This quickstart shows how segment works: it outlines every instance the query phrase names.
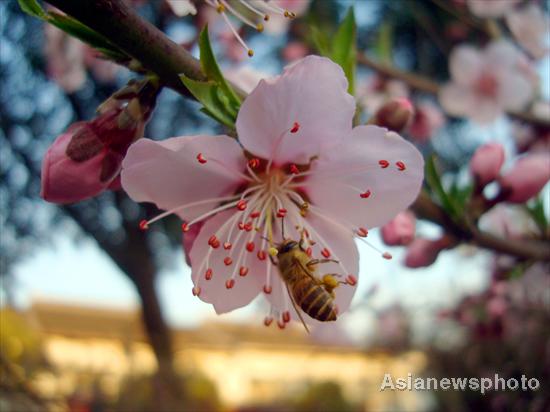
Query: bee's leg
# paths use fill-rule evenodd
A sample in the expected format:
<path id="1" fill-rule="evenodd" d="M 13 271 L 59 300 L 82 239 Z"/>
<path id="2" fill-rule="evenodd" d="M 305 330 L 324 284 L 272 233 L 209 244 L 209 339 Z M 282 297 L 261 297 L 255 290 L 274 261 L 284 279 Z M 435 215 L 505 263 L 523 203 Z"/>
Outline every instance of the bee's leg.
<path id="1" fill-rule="evenodd" d="M 269 255 L 269 257 L 273 265 L 278 266 L 278 261 L 277 263 L 272 255 Z"/>
<path id="2" fill-rule="evenodd" d="M 306 265 L 310 268 L 316 265 L 323 263 L 327 263 L 331 262 L 335 263 L 339 263 L 339 261 L 332 259 L 311 259 Z"/>

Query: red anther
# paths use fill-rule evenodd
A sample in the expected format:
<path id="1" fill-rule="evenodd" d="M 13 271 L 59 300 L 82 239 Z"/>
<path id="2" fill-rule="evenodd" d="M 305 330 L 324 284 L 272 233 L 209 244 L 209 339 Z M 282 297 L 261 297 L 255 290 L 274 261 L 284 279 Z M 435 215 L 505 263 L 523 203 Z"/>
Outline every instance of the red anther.
<path id="1" fill-rule="evenodd" d="M 298 122 L 294 122 L 293 126 L 290 131 L 290 133 L 297 133 L 300 127 L 300 124 Z"/>
<path id="2" fill-rule="evenodd" d="M 291 316 L 290 317 L 290 312 L 288 311 L 284 311 L 282 315 L 282 320 L 286 323 L 290 322 Z"/>
<path id="3" fill-rule="evenodd" d="M 189 229 L 189 224 L 185 222 L 183 224 L 182 222 L 181 228 L 183 232 L 188 232 L 190 228 Z"/>
<path id="4" fill-rule="evenodd" d="M 211 280 L 213 275 L 213 272 L 211 268 L 210 268 L 206 270 L 205 275 L 205 279 L 207 280 Z"/>
<path id="5" fill-rule="evenodd" d="M 202 164 L 205 164 L 207 162 L 206 157 L 205 159 L 202 153 L 199 153 L 196 158 L 197 158 L 198 162 Z"/>
<path id="6" fill-rule="evenodd" d="M 271 294 L 272 290 L 272 287 L 267 285 L 264 285 L 263 288 L 263 292 L 266 294 Z"/>
<path id="7" fill-rule="evenodd" d="M 248 232 L 250 232 L 253 228 L 253 227 L 252 223 L 249 222 L 244 225 L 244 230 Z"/>
<path id="8" fill-rule="evenodd" d="M 263 261 L 264 260 L 266 259 L 266 252 L 263 250 L 259 250 L 257 253 L 257 255 L 258 259 Z"/>
<path id="9" fill-rule="evenodd" d="M 368 235 L 368 230 L 366 228 L 360 227 L 359 229 L 358 227 L 357 235 L 361 237 L 367 237 Z"/>
<path id="10" fill-rule="evenodd" d="M 321 253 L 325 258 L 329 258 L 331 255 L 330 251 L 326 248 L 324 248 L 321 252 Z"/>
<path id="11" fill-rule="evenodd" d="M 383 258 L 389 260 L 393 259 L 392 258 L 392 255 L 388 252 L 384 252 L 382 255 Z"/>
<path id="12" fill-rule="evenodd" d="M 223 247 L 226 250 L 230 250 L 232 246 L 233 245 L 229 242 L 224 242 Z"/>
<path id="13" fill-rule="evenodd" d="M 277 323 L 278 326 L 280 330 L 285 329 L 286 323 L 282 320 L 278 320 Z"/>
<path id="14" fill-rule="evenodd" d="M 249 270 L 248 267 L 242 266 L 241 268 L 240 266 L 239 274 L 242 278 L 243 277 L 247 275 Z"/>
<path id="15" fill-rule="evenodd" d="M 308 257 L 311 257 L 312 255 L 312 248 L 310 247 L 309 246 L 306 250 L 306 255 L 307 253 Z"/>
<path id="16" fill-rule="evenodd" d="M 280 208 L 278 211 L 276 216 L 280 218 L 282 218 L 286 216 L 287 210 L 284 208 Z"/>
<path id="17" fill-rule="evenodd" d="M 219 248 L 220 244 L 219 240 L 215 239 L 217 240 L 210 245 L 210 246 L 215 249 Z"/>
<path id="18" fill-rule="evenodd" d="M 196 286 L 192 288 L 192 292 L 193 296 L 199 296 L 201 291 L 201 288 L 197 286 Z"/>
<path id="19" fill-rule="evenodd" d="M 260 164 L 260 160 L 257 158 L 253 158 L 248 161 L 248 165 L 253 169 L 257 168 Z"/>
<path id="20" fill-rule="evenodd" d="M 237 209 L 241 211 L 243 211 L 245 210 L 247 206 L 247 202 L 243 199 L 242 200 L 238 200 L 240 201 L 236 204 Z"/>
<path id="21" fill-rule="evenodd" d="M 355 276 L 350 274 L 350 275 L 347 276 L 346 279 L 347 284 L 351 286 L 355 286 L 357 283 L 357 278 Z"/>
<path id="22" fill-rule="evenodd" d="M 395 163 L 398 169 L 398 170 L 403 171 L 407 168 L 406 167 L 404 163 L 405 162 L 399 161 Z"/>
<path id="23" fill-rule="evenodd" d="M 273 320 L 273 317 L 269 316 L 268 316 L 264 318 L 264 324 L 267 328 L 268 327 L 272 324 Z"/>
<path id="24" fill-rule="evenodd" d="M 238 228 L 241 230 L 244 230 L 245 228 L 245 224 L 243 222 L 239 222 L 238 224 Z"/>
<path id="25" fill-rule="evenodd" d="M 218 240 L 216 236 L 217 235 L 213 235 L 209 238 L 208 243 L 210 245 L 211 245 L 217 241 Z"/>
<path id="26" fill-rule="evenodd" d="M 233 261 L 232 262 L 232 258 L 228 256 L 229 257 L 224 258 L 224 264 L 227 266 L 231 265 Z"/>
<path id="27" fill-rule="evenodd" d="M 360 197 L 364 199 L 369 198 L 371 194 L 371 191 L 370 190 L 366 190 L 366 191 L 360 194 Z"/>
<path id="28" fill-rule="evenodd" d="M 389 166 L 389 162 L 386 160 L 379 160 L 379 162 L 378 162 L 380 166 L 384 169 L 388 167 Z"/>
<path id="29" fill-rule="evenodd" d="M 254 219 L 255 218 L 259 217 L 260 216 L 260 212 L 256 211 L 254 213 L 253 211 L 250 215 L 250 217 Z"/>
<path id="30" fill-rule="evenodd" d="M 147 230 L 149 228 L 148 223 L 146 220 L 142 220 L 139 222 L 139 226 L 140 230 Z"/>
<path id="31" fill-rule="evenodd" d="M 233 279 L 228 279 L 225 284 L 225 285 L 227 289 L 231 289 L 233 288 L 235 284 L 235 280 Z"/>
<path id="32" fill-rule="evenodd" d="M 299 169 L 298 168 L 295 164 L 291 164 L 290 167 L 290 171 L 292 174 L 296 174 L 300 173 Z"/>
<path id="33" fill-rule="evenodd" d="M 249 242 L 246 244 L 246 248 L 248 252 L 253 252 L 253 251 L 255 247 L 254 243 L 253 242 Z"/>

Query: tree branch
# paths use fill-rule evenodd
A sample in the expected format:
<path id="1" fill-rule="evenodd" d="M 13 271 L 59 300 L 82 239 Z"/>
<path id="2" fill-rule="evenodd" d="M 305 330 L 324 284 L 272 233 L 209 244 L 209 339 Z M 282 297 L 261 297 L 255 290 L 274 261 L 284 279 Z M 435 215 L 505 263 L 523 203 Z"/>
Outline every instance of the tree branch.
<path id="1" fill-rule="evenodd" d="M 135 11 L 122 0 L 45 0 L 49 3 L 69 15 L 75 18 L 107 38 L 115 45 L 125 52 L 139 61 L 145 68 L 158 75 L 163 83 L 184 95 L 190 94 L 180 81 L 178 75 L 182 73 L 193 80 L 205 80 L 199 61 L 183 48 L 168 38 L 165 34 L 150 23 L 141 18 Z"/>
<path id="2" fill-rule="evenodd" d="M 522 239 L 521 240 L 501 238 L 474 228 L 467 228 L 454 222 L 442 208 L 431 200 L 429 196 L 422 191 L 412 207 L 412 208 L 419 218 L 425 219 L 437 224 L 444 228 L 448 233 L 459 240 L 470 242 L 480 247 L 500 253 L 508 254 L 523 259 L 532 259 L 546 261 L 550 261 L 550 245 L 548 242 Z"/>
<path id="3" fill-rule="evenodd" d="M 432 94 L 438 94 L 440 87 L 438 83 L 420 75 L 396 68 L 390 65 L 376 61 L 364 54 L 358 54 L 357 58 L 358 62 L 385 76 L 400 80 L 402 81 L 412 88 L 424 92 Z M 509 111 L 508 115 L 521 121 L 545 128 L 550 128 L 550 119 L 541 118 L 527 112 Z"/>

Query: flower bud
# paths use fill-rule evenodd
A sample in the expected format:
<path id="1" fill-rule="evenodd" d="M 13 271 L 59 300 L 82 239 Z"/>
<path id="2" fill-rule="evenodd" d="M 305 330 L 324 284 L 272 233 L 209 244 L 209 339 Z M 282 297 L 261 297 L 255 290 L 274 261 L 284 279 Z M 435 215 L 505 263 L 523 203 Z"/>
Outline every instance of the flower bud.
<path id="1" fill-rule="evenodd" d="M 380 107 L 369 123 L 377 125 L 399 133 L 406 127 L 412 118 L 414 113 L 414 107 L 408 99 L 404 98 L 395 98 L 388 101 Z"/>
<path id="2" fill-rule="evenodd" d="M 405 259 L 405 266 L 412 268 L 417 268 L 429 266 L 434 263 L 437 258 L 440 251 L 450 246 L 451 242 L 450 239 L 445 236 L 437 240 L 432 240 L 421 238 L 416 238 L 410 245 L 407 250 L 407 253 Z"/>
<path id="3" fill-rule="evenodd" d="M 382 227 L 381 232 L 382 238 L 385 243 L 390 246 L 401 246 L 410 244 L 413 241 L 415 233 L 415 217 L 413 213 L 409 211 L 400 212 L 400 213 L 388 223 Z"/>
<path id="4" fill-rule="evenodd" d="M 412 120 L 408 128 L 408 132 L 413 139 L 421 143 L 427 142 L 433 135 L 433 134 L 445 124 L 445 118 L 439 107 L 438 107 L 432 103 L 425 102 L 416 105 L 415 109 L 416 109 Z"/>
<path id="5" fill-rule="evenodd" d="M 511 170 L 510 170 L 498 180 L 501 187 L 501 192 L 500 197 L 505 201 L 516 203 L 523 203 L 530 199 L 539 193 L 550 178 L 550 156 L 547 154 L 540 154 L 536 154 L 528 155 L 518 160 Z"/>
<path id="6" fill-rule="evenodd" d="M 502 145 L 498 143 L 488 143 L 477 148 L 470 162 L 470 170 L 475 179 L 477 187 L 484 187 L 489 183 L 493 181 L 498 177 L 505 158 L 504 149 Z"/>

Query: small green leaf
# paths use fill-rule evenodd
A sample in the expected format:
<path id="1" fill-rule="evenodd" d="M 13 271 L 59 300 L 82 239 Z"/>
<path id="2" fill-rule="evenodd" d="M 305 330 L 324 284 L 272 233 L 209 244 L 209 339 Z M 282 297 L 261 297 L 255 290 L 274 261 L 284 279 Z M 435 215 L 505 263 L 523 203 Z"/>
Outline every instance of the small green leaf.
<path id="1" fill-rule="evenodd" d="M 527 205 L 525 207 L 527 211 L 535 222 L 542 233 L 545 234 L 548 228 L 548 220 L 544 208 L 544 203 L 541 197 L 539 196 Z"/>
<path id="2" fill-rule="evenodd" d="M 426 180 L 429 186 L 432 191 L 437 197 L 443 208 L 453 219 L 457 219 L 460 214 L 456 206 L 451 197 L 449 197 L 442 184 L 441 179 L 437 170 L 434 156 L 430 156 L 426 162 L 426 168 L 425 172 Z"/>
<path id="3" fill-rule="evenodd" d="M 319 30 L 316 26 L 311 26 L 311 38 L 313 42 L 319 53 L 323 56 L 327 57 L 331 57 L 331 53 L 330 48 L 329 39 L 326 32 Z"/>
<path id="4" fill-rule="evenodd" d="M 353 95 L 356 63 L 356 28 L 354 11 L 353 7 L 351 7 L 337 31 L 332 43 L 332 59 L 342 67 L 345 73 L 349 83 L 348 91 Z"/>
<path id="5" fill-rule="evenodd" d="M 34 17 L 43 18 L 44 18 L 46 14 L 43 9 L 40 5 L 36 0 L 18 0 L 19 5 L 22 10 L 26 13 Z"/>
<path id="6" fill-rule="evenodd" d="M 391 24 L 387 22 L 385 22 L 381 25 L 375 44 L 376 53 L 380 61 L 384 61 L 390 64 L 392 60 L 393 38 L 393 28 Z"/>
<path id="7" fill-rule="evenodd" d="M 220 87 L 215 81 L 201 82 L 189 78 L 184 75 L 180 75 L 180 79 L 187 88 L 200 103 L 202 103 L 204 107 L 202 111 L 212 117 L 217 121 L 231 128 L 235 129 L 235 124 L 236 116 L 228 112 L 226 105 L 219 99 Z"/>
<path id="8" fill-rule="evenodd" d="M 227 95 L 228 99 L 238 107 L 240 106 L 241 102 L 240 98 L 225 79 L 218 65 L 209 40 L 208 31 L 208 25 L 206 25 L 200 34 L 199 38 L 200 60 L 202 69 L 208 79 L 216 82 L 224 93 Z"/>

